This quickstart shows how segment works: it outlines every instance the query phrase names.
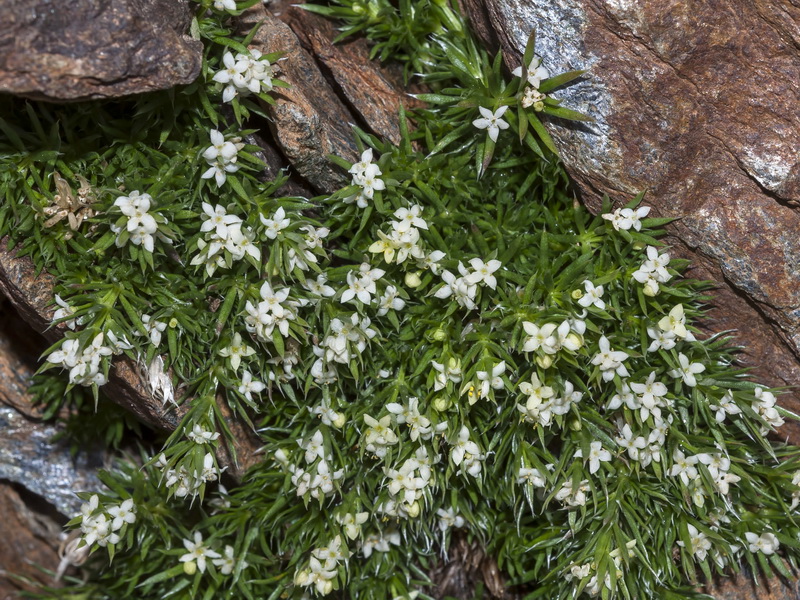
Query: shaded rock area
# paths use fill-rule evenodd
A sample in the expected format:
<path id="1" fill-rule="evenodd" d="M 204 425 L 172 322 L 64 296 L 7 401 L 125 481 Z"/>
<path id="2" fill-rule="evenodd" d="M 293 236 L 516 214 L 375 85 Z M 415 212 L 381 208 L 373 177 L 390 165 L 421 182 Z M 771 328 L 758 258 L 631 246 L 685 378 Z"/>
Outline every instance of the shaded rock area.
<path id="1" fill-rule="evenodd" d="M 41 569 L 56 571 L 59 564 L 58 550 L 61 540 L 60 535 L 66 519 L 60 517 L 54 509 L 19 486 L 0 480 L 0 573 L 0 600 L 12 600 L 19 597 L 17 593 L 22 590 L 35 591 L 34 586 L 24 580 L 52 586 L 53 578 Z"/>
<path id="2" fill-rule="evenodd" d="M 202 43 L 191 39 L 188 34 L 191 15 L 188 0 L 74 0 L 63 4 L 46 0 L 0 0 L 0 13 L 3 25 L 0 29 L 0 92 L 8 92 L 34 99 L 57 101 L 108 98 L 152 91 L 189 83 L 197 77 L 202 63 Z"/>
<path id="3" fill-rule="evenodd" d="M 794 0 L 721 2 L 717 0 L 645 2 L 585 0 L 463 0 L 463 4 L 485 44 L 502 50 L 510 67 L 518 66 L 531 28 L 537 30 L 537 51 L 552 74 L 573 69 L 587 69 L 591 72 L 578 83 L 555 92 L 570 107 L 591 115 L 597 122 L 573 129 L 552 121 L 549 128 L 588 208 L 598 211 L 604 193 L 622 205 L 640 190 L 647 190 L 646 203 L 653 206 L 652 216 L 681 218 L 669 227 L 674 252 L 692 260 L 692 276 L 718 283 L 709 325 L 710 331 L 737 330 L 737 342 L 744 346 L 743 360 L 762 382 L 776 386 L 800 384 L 800 138 L 800 7 Z M 800 408 L 800 397 L 794 392 L 782 396 L 783 404 L 796 411 Z M 793 441 L 800 442 L 800 427 L 790 426 Z"/>

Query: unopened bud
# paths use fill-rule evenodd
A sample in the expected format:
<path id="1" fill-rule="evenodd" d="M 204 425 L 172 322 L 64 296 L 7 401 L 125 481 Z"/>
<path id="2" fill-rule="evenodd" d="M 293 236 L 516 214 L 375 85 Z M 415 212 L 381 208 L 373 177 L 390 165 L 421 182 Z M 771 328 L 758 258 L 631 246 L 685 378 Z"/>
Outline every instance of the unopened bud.
<path id="1" fill-rule="evenodd" d="M 415 502 L 406 508 L 409 517 L 414 518 L 418 517 L 420 513 L 420 507 L 419 502 L 415 501 Z"/>
<path id="2" fill-rule="evenodd" d="M 579 289 L 575 289 L 571 294 L 572 299 L 577 300 L 578 300 L 583 297 L 583 292 Z"/>
<path id="3" fill-rule="evenodd" d="M 421 280 L 418 273 L 414 272 L 410 272 L 405 275 L 405 285 L 411 288 L 415 288 L 421 285 Z"/>
<path id="4" fill-rule="evenodd" d="M 183 570 L 185 574 L 190 576 L 195 574 L 197 569 L 196 563 L 193 561 L 189 561 L 184 563 L 183 564 Z"/>
<path id="5" fill-rule="evenodd" d="M 450 403 L 449 399 L 440 396 L 436 398 L 433 402 L 433 406 L 436 411 L 442 412 L 446 411 L 449 407 Z"/>
<path id="6" fill-rule="evenodd" d="M 553 364 L 553 360 L 548 354 L 543 356 L 537 356 L 535 360 L 538 365 L 543 369 L 547 369 Z"/>

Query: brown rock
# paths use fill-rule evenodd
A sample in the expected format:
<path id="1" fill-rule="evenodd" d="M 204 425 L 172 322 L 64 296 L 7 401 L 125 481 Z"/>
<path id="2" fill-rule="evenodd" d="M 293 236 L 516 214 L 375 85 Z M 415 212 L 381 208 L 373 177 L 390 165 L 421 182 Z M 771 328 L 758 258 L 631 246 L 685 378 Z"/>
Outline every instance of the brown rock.
<path id="1" fill-rule="evenodd" d="M 368 44 L 363 37 L 349 38 L 338 44 L 332 42 L 339 33 L 330 20 L 297 7 L 287 9 L 282 18 L 298 36 L 305 49 L 324 65 L 337 87 L 366 129 L 396 144 L 400 143 L 400 133 L 398 116 L 400 107 L 419 106 L 423 104 L 405 93 L 401 72 L 383 67 L 376 61 L 370 60 Z"/>
<path id="2" fill-rule="evenodd" d="M 53 581 L 36 565 L 56 572 L 59 562 L 57 551 L 60 541 L 59 537 L 62 523 L 47 507 L 30 495 L 21 493 L 10 484 L 5 482 L 0 482 L 0 538 L 3 542 L 0 546 L 0 600 L 11 600 L 19 597 L 15 594 L 20 590 L 35 591 L 33 587 L 25 584 L 17 577 L 25 577 L 40 583 L 52 585 Z"/>
<path id="3" fill-rule="evenodd" d="M 48 0 L 0 0 L 3 27 L 0 33 L 0 91 L 43 100 L 81 100 L 114 97 L 163 89 L 192 82 L 199 74 L 202 58 L 202 44 L 186 35 L 192 17 L 188 0 L 73 0 L 64 10 Z"/>
<path id="4" fill-rule="evenodd" d="M 798 209 L 800 178 L 800 86 L 800 6 L 790 0 L 721 2 L 717 0 L 646 2 L 583 0 L 541 0 L 535 4 L 522 0 L 465 0 L 465 6 L 487 45 L 498 41 L 510 66 L 518 66 L 530 29 L 537 30 L 537 51 L 552 74 L 573 69 L 590 69 L 586 79 L 555 93 L 569 107 L 592 115 L 597 123 L 584 127 L 549 126 L 568 170 L 578 184 L 587 205 L 596 212 L 604 193 L 623 204 L 638 191 L 648 189 L 646 203 L 654 206 L 653 215 L 682 218 L 669 228 L 677 253 L 693 260 L 695 277 L 712 279 L 720 284 L 709 325 L 716 330 L 738 329 L 737 342 L 745 347 L 742 363 L 756 367 L 755 376 L 769 385 L 797 385 L 800 381 L 800 216 Z M 797 411 L 800 400 L 796 394 L 783 396 L 783 403 Z M 800 442 L 800 429 L 794 427 L 793 439 Z"/>
<path id="5" fill-rule="evenodd" d="M 341 171 L 326 158 L 331 153 L 354 161 L 358 155 L 351 127 L 357 120 L 339 99 L 321 72 L 313 57 L 306 52 L 297 37 L 288 26 L 267 12 L 260 3 L 247 10 L 238 20 L 243 31 L 249 31 L 256 23 L 262 23 L 251 44 L 265 53 L 283 52 L 286 60 L 281 61 L 279 76 L 293 87 L 277 89 L 273 94 L 277 103 L 268 107 L 272 120 L 270 124 L 275 141 L 298 173 L 319 192 L 330 192 L 350 183 Z"/>

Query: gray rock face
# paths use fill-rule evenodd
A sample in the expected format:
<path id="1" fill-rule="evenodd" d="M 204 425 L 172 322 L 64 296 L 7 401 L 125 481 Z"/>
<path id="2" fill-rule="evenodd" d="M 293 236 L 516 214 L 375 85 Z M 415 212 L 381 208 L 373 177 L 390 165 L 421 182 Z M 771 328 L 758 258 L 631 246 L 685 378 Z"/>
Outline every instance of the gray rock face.
<path id="1" fill-rule="evenodd" d="M 67 444 L 53 444 L 51 440 L 60 430 L 55 426 L 31 421 L 11 407 L 0 404 L 0 456 L 0 478 L 17 483 L 51 503 L 63 514 L 70 517 L 79 511 L 82 501 L 76 496 L 75 492 L 101 489 L 102 485 L 96 475 L 97 469 L 104 467 L 102 454 L 81 451 L 73 460 Z"/>
<path id="2" fill-rule="evenodd" d="M 640 190 L 647 190 L 646 203 L 653 206 L 653 215 L 681 218 L 670 227 L 675 252 L 693 261 L 692 276 L 719 282 L 709 326 L 715 331 L 737 329 L 737 339 L 746 349 L 742 362 L 756 367 L 756 376 L 773 386 L 800 384 L 800 142 L 800 6 L 790 0 L 679 1 L 577 0 L 464 0 L 465 7 L 485 44 L 502 49 L 510 66 L 518 66 L 530 29 L 537 31 L 537 49 L 551 73 L 581 68 L 591 71 L 582 81 L 554 93 L 567 106 L 591 115 L 597 122 L 576 128 L 553 122 L 548 127 L 588 207 L 598 211 L 603 193 L 622 204 Z M 784 396 L 784 403 L 797 410 L 800 399 Z"/>
<path id="3" fill-rule="evenodd" d="M 81 100 L 115 97 L 167 88 L 192 82 L 200 72 L 203 45 L 186 35 L 191 18 L 187 0 L 69 0 L 68 9 L 56 0 L 0 0 L 2 23 L 0 30 L 0 91 L 43 100 Z"/>

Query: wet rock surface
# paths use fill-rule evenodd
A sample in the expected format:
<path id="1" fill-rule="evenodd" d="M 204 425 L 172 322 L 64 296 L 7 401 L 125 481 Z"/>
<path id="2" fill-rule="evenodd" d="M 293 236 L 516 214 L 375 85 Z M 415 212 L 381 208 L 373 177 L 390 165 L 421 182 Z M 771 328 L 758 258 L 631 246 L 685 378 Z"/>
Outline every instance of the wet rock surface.
<path id="1" fill-rule="evenodd" d="M 584 79 L 555 93 L 566 105 L 595 117 L 595 123 L 573 129 L 552 121 L 548 126 L 585 203 L 596 212 L 605 193 L 621 205 L 641 190 L 647 190 L 646 202 L 657 216 L 681 218 L 669 227 L 674 253 L 693 260 L 692 277 L 713 280 L 719 285 L 708 325 L 711 331 L 737 330 L 736 341 L 745 347 L 741 362 L 754 367 L 757 378 L 773 386 L 800 384 L 800 188 L 800 110 L 800 6 L 790 0 L 772 2 L 741 0 L 724 3 L 717 0 L 648 2 L 581 0 L 463 0 L 466 9 L 485 44 L 502 49 L 509 65 L 518 66 L 530 29 L 537 31 L 537 50 L 551 74 L 579 68 L 591 71 Z M 797 411 L 800 406 L 797 392 L 784 395 L 781 402 Z M 791 432 L 795 442 L 800 441 L 800 428 Z"/>
<path id="2" fill-rule="evenodd" d="M 163 89 L 192 82 L 200 72 L 203 45 L 188 36 L 191 15 L 188 0 L 74 0 L 64 4 L 47 0 L 0 0 L 2 23 L 0 30 L 0 91 L 43 100 L 81 100 L 114 97 Z"/>

